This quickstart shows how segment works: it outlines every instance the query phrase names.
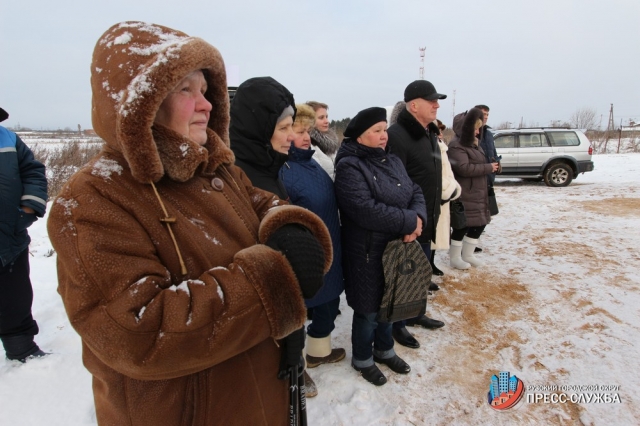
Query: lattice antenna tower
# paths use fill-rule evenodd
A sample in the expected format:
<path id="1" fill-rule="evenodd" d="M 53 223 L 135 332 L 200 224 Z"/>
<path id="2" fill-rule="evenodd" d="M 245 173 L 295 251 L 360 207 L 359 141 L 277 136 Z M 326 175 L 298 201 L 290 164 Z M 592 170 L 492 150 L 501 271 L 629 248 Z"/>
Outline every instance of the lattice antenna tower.
<path id="1" fill-rule="evenodd" d="M 419 48 L 421 61 L 421 65 L 419 69 L 419 78 L 420 80 L 424 80 L 424 62 L 426 47 L 421 47 L 423 48 Z"/>

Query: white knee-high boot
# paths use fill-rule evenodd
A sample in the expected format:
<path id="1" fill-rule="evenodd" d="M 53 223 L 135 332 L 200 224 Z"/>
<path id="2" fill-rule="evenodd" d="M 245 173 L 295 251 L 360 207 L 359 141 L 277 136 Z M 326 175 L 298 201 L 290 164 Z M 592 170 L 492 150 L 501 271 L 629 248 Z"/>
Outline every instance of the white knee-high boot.
<path id="1" fill-rule="evenodd" d="M 450 266 L 457 269 L 469 269 L 471 265 L 468 263 L 462 260 L 461 256 L 461 252 L 463 247 L 462 241 L 451 240 L 450 245 L 449 253 L 450 259 Z"/>
<path id="2" fill-rule="evenodd" d="M 461 255 L 463 261 L 467 262 L 473 266 L 478 267 L 485 264 L 474 256 L 474 251 L 478 243 L 478 239 L 469 238 L 469 237 L 464 236 L 463 241 Z"/>

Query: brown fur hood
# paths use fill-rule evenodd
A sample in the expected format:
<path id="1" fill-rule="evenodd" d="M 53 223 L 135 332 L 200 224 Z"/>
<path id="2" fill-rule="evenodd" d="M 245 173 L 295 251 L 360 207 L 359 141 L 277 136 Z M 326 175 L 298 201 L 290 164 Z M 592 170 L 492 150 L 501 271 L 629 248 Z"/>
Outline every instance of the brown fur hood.
<path id="1" fill-rule="evenodd" d="M 106 141 L 107 145 L 123 154 L 135 179 L 142 183 L 156 182 L 166 174 L 173 180 L 184 181 L 192 177 L 199 165 L 210 171 L 223 163 L 233 163 L 234 157 L 228 147 L 229 103 L 224 62 L 218 50 L 203 40 L 163 26 L 139 22 L 124 22 L 115 25 L 105 32 L 96 45 L 91 66 L 92 104 L 92 121 L 95 132 Z M 189 73 L 196 70 L 203 70 L 208 86 L 205 96 L 213 106 L 209 121 L 208 140 L 204 147 L 162 126 L 153 125 L 156 114 L 162 102 L 170 91 Z"/>

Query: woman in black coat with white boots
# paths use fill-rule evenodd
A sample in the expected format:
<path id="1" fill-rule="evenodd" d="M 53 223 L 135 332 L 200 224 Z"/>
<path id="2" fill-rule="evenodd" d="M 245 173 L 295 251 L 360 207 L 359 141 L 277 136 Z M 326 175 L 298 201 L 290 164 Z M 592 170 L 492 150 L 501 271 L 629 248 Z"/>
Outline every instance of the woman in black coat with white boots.
<path id="1" fill-rule="evenodd" d="M 407 375 L 410 371 L 410 366 L 395 354 L 391 323 L 379 322 L 377 317 L 384 289 L 384 275 L 382 263 L 382 255 L 389 241 L 403 236 L 406 243 L 416 239 L 422 231 L 422 225 L 426 218 L 426 206 L 420 187 L 411 180 L 399 158 L 385 151 L 388 138 L 386 130 L 386 112 L 384 108 L 372 107 L 359 112 L 351 121 L 345 131 L 345 138 L 336 156 L 336 173 L 335 184 L 336 196 L 341 215 L 342 229 L 343 270 L 345 277 L 345 289 L 348 305 L 354 309 L 352 328 L 352 366 L 369 382 L 378 386 L 386 384 L 386 378 L 375 363 L 385 364 L 396 373 Z"/>
<path id="2" fill-rule="evenodd" d="M 459 269 L 467 269 L 471 266 L 482 266 L 483 262 L 474 256 L 474 251 L 478 243 L 478 239 L 491 219 L 488 202 L 487 175 L 497 172 L 498 162 L 487 163 L 484 152 L 478 144 L 477 136 L 482 125 L 483 111 L 477 108 L 472 108 L 468 112 L 457 115 L 454 119 L 454 130 L 457 136 L 450 141 L 448 155 L 455 178 L 462 188 L 461 200 L 465 209 L 467 228 L 459 229 L 454 229 L 451 235 L 450 256 L 450 263 L 452 267 Z"/>

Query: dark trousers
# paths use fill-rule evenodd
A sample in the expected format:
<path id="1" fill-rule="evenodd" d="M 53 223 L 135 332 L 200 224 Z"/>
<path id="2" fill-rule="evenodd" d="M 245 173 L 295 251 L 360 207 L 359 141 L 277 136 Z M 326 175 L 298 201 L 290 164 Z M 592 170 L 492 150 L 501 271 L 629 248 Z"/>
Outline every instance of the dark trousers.
<path id="1" fill-rule="evenodd" d="M 39 330 L 36 322 L 32 317 L 31 310 L 33 299 L 33 292 L 29 276 L 30 272 L 28 253 L 28 249 L 26 249 L 11 263 L 0 268 L 0 338 L 21 335 L 36 335 Z"/>
<path id="2" fill-rule="evenodd" d="M 335 320 L 337 316 L 339 308 L 340 298 L 338 298 L 312 308 L 312 320 L 307 329 L 307 333 L 310 337 L 317 338 L 323 338 L 329 336 L 335 328 Z"/>
<path id="3" fill-rule="evenodd" d="M 421 246 L 425 254 L 430 261 L 431 258 L 431 243 L 423 244 L 421 242 Z M 393 324 L 393 328 L 396 329 L 400 329 L 406 327 L 406 320 L 395 322 Z M 413 320 L 417 320 L 421 317 L 417 317 Z"/>
<path id="4" fill-rule="evenodd" d="M 373 357 L 374 352 L 379 357 L 385 359 L 392 357 L 396 352 L 393 350 L 394 342 L 391 331 L 393 326 L 390 323 L 377 321 L 378 313 L 363 314 L 354 311 L 352 325 L 352 342 L 353 364 L 361 368 L 367 367 L 374 364 Z"/>
<path id="5" fill-rule="evenodd" d="M 459 229 L 453 229 L 451 236 L 451 240 L 462 241 L 465 236 L 473 239 L 477 239 L 480 237 L 486 226 L 486 225 L 475 227 L 471 227 Z"/>

